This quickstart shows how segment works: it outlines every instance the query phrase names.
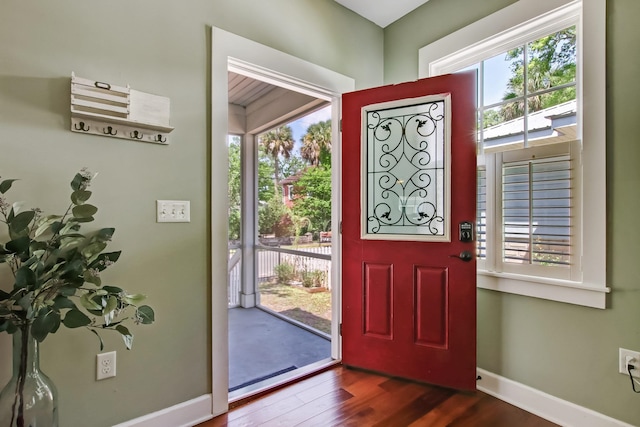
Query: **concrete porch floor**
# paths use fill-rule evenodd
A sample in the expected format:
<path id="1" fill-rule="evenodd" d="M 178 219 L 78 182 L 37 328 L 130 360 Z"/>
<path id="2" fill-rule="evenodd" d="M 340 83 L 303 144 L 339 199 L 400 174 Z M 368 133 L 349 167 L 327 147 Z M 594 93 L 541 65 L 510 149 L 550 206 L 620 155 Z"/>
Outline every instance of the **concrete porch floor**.
<path id="1" fill-rule="evenodd" d="M 293 366 L 300 368 L 331 357 L 331 344 L 329 340 L 306 330 L 258 308 L 233 308 L 228 310 L 229 320 L 229 386 L 230 390 L 259 378 L 264 378 L 278 372 L 291 370 Z"/>

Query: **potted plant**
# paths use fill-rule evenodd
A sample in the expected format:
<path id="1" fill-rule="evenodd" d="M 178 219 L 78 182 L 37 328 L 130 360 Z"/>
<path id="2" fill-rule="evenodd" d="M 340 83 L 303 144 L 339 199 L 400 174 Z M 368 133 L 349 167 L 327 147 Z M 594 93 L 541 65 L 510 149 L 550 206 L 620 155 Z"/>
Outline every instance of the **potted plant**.
<path id="1" fill-rule="evenodd" d="M 57 399 L 55 385 L 40 371 L 38 361 L 38 344 L 61 327 L 88 329 L 98 337 L 101 351 L 103 343 L 100 333 L 106 330 L 116 330 L 122 337 L 127 348 L 131 349 L 133 337 L 126 323 L 149 324 L 154 321 L 154 310 L 147 305 L 140 305 L 145 297 L 102 282 L 101 272 L 118 260 L 121 251 L 105 252 L 115 228 L 104 228 L 88 233 L 81 233 L 81 225 L 93 221 L 98 208 L 87 202 L 93 193 L 89 189 L 93 175 L 84 168 L 71 181 L 71 201 L 63 215 L 45 215 L 38 209 L 23 210 L 20 203 L 10 203 L 4 196 L 11 188 L 16 179 L 0 180 L 0 221 L 7 231 L 0 229 L 0 267 L 9 268 L 13 283 L 0 281 L 0 332 L 6 332 L 13 335 L 13 377 L 0 393 L 0 425 L 13 427 L 40 426 L 57 427 Z"/>

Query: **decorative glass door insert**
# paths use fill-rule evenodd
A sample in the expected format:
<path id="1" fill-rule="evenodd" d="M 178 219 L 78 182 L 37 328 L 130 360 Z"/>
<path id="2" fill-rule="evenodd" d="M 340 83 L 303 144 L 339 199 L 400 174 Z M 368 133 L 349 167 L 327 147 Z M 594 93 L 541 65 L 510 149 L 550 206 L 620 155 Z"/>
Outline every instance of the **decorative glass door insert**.
<path id="1" fill-rule="evenodd" d="M 362 110 L 362 170 L 362 215 L 362 238 L 374 240 L 444 241 L 450 241 L 450 150 L 451 102 L 449 93 L 366 106 Z"/>

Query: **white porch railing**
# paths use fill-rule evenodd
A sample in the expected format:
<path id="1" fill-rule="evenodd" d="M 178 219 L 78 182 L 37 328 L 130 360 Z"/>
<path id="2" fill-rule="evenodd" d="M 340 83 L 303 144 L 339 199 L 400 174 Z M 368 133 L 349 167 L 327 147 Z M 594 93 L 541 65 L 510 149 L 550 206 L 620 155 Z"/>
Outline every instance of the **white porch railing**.
<path id="1" fill-rule="evenodd" d="M 240 304 L 241 278 L 242 260 L 242 250 L 239 248 L 229 248 L 228 275 L 228 307 L 231 308 L 238 307 Z"/>
<path id="2" fill-rule="evenodd" d="M 261 246 L 257 252 L 258 260 L 258 283 L 271 280 L 276 278 L 275 267 L 285 262 L 299 266 L 309 271 L 318 270 L 326 273 L 328 289 L 331 289 L 331 246 L 313 247 L 308 247 L 303 250 L 289 249 Z M 242 252 L 240 248 L 229 248 L 228 276 L 228 304 L 229 308 L 238 307 L 240 303 L 241 282 Z"/>

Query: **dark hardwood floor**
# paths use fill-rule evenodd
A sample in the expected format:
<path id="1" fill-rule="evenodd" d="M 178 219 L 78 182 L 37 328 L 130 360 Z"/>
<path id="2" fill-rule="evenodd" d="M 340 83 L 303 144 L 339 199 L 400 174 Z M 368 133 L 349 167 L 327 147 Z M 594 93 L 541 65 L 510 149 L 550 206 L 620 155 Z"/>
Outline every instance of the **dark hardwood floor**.
<path id="1" fill-rule="evenodd" d="M 359 426 L 423 426 L 436 427 L 443 426 L 484 427 L 548 427 L 554 424 L 482 392 L 463 392 L 392 378 L 340 366 L 241 404 L 228 412 L 197 427 L 240 426 Z"/>

